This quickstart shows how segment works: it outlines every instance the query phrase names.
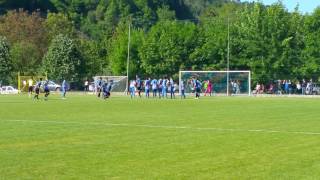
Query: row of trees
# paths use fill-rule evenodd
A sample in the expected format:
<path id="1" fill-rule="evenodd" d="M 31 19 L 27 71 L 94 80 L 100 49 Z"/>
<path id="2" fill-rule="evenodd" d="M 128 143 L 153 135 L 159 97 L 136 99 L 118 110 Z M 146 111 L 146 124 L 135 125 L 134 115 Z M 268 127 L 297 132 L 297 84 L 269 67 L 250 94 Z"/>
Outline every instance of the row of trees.
<path id="1" fill-rule="evenodd" d="M 0 0 L 1 7 L 4 14 L 0 17 L 0 79 L 5 83 L 14 83 L 17 72 L 27 75 L 47 73 L 50 79 L 59 80 L 66 78 L 74 82 L 79 82 L 86 78 L 99 74 L 110 75 L 126 75 L 126 69 L 128 34 L 128 28 L 131 23 L 130 64 L 130 77 L 137 75 L 160 77 L 165 75 L 177 77 L 179 70 L 226 70 L 227 57 L 228 21 L 230 25 L 230 68 L 234 70 L 251 70 L 254 82 L 267 82 L 274 79 L 293 79 L 310 78 L 317 79 L 320 75 L 320 8 L 316 9 L 312 14 L 300 14 L 298 8 L 293 12 L 288 12 L 281 2 L 268 6 L 258 3 L 239 3 L 220 0 L 208 0 L 194 1 L 190 0 L 164 1 L 151 0 L 95 1 L 74 0 L 68 3 L 63 1 L 35 1 L 27 6 L 28 1 L 12 1 Z M 30 11 L 21 10 L 11 10 L 20 7 Z"/>
<path id="2" fill-rule="evenodd" d="M 133 34 L 132 53 L 131 75 L 137 74 L 141 73 L 148 76 L 169 75 L 177 75 L 178 70 L 226 70 L 227 66 L 228 20 L 230 25 L 230 69 L 235 70 L 251 70 L 254 83 L 258 82 L 265 83 L 272 80 L 285 79 L 300 80 L 304 78 L 311 78 L 317 80 L 320 76 L 320 8 L 316 9 L 312 14 L 303 15 L 299 13 L 298 8 L 293 12 L 288 12 L 280 2 L 267 7 L 260 3 L 242 5 L 241 4 L 227 4 L 219 8 L 208 9 L 195 21 L 184 21 L 174 20 L 174 16 L 170 12 L 162 9 L 158 16 L 160 20 L 146 32 L 142 32 L 141 29 L 136 29 L 131 33 Z M 117 74 L 125 74 L 125 56 L 127 37 L 126 25 L 122 25 L 116 31 L 119 36 L 114 36 L 108 56 L 110 61 L 110 66 L 113 72 Z"/>

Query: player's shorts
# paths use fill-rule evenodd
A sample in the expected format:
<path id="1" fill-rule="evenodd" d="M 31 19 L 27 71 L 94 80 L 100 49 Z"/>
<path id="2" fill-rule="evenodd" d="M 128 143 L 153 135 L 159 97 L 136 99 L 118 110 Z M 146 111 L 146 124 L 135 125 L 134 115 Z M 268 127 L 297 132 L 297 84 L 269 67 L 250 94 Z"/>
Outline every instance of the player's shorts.
<path id="1" fill-rule="evenodd" d="M 141 87 L 137 87 L 137 90 L 140 91 L 143 89 Z"/>
<path id="2" fill-rule="evenodd" d="M 45 94 L 46 93 L 49 93 L 51 91 L 48 89 L 44 89 Z"/>
<path id="3" fill-rule="evenodd" d="M 33 86 L 29 86 L 28 91 L 29 92 L 33 92 Z"/>
<path id="4" fill-rule="evenodd" d="M 35 91 L 36 94 L 39 94 L 40 92 L 40 88 L 36 88 Z"/>

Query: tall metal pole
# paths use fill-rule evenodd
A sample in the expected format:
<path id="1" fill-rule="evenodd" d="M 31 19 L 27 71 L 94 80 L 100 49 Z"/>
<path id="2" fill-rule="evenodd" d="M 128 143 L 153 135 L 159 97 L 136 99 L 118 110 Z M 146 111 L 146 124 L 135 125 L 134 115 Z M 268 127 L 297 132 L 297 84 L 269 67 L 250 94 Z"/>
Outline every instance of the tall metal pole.
<path id="1" fill-rule="evenodd" d="M 130 49 L 131 33 L 131 20 L 129 21 L 128 34 L 128 50 L 127 54 L 128 52 L 127 57 L 127 75 L 126 90 L 127 95 L 129 91 L 129 70 L 130 54 Z"/>
<path id="2" fill-rule="evenodd" d="M 230 76 L 229 77 L 230 65 L 230 20 L 228 16 L 228 42 L 227 57 L 227 96 L 229 96 L 230 95 L 229 90 Z"/>

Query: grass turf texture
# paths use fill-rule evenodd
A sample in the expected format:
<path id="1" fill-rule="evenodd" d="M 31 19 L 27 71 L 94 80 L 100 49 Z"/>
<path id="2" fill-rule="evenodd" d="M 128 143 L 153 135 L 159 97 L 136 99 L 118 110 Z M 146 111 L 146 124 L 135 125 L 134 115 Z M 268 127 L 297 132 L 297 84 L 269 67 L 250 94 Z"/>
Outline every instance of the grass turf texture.
<path id="1" fill-rule="evenodd" d="M 125 97 L 113 97 L 107 101 L 99 100 L 92 96 L 76 95 L 70 95 L 67 100 L 62 100 L 57 96 L 51 96 L 49 101 L 33 101 L 24 96 L 0 96 L 0 179 L 312 179 L 320 176 L 320 134 L 301 134 L 289 132 L 313 132 L 320 133 L 319 107 L 320 99 L 286 98 L 259 98 L 221 97 L 180 100 L 129 99 Z M 248 131 L 260 129 L 277 131 Z"/>

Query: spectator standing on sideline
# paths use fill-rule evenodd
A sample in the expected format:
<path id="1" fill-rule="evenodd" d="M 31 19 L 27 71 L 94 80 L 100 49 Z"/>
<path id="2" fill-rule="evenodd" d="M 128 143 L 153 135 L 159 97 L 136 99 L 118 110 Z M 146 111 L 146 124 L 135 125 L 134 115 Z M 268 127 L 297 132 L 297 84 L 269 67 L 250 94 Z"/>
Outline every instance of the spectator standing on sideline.
<path id="1" fill-rule="evenodd" d="M 290 79 L 288 82 L 288 94 L 291 94 L 292 92 L 292 84 Z"/>
<path id="2" fill-rule="evenodd" d="M 289 84 L 287 80 L 284 80 L 284 85 L 285 93 L 288 94 L 289 94 Z"/>
<path id="3" fill-rule="evenodd" d="M 85 80 L 84 85 L 84 91 L 86 94 L 89 90 L 89 80 L 87 80 L 89 79 Z"/>
<path id="4" fill-rule="evenodd" d="M 306 94 L 306 90 L 307 84 L 305 80 L 306 79 L 303 79 L 301 84 L 302 88 L 302 95 L 305 95 Z"/>
<path id="5" fill-rule="evenodd" d="M 301 90 L 302 88 L 300 82 L 298 81 L 296 85 L 296 93 L 298 94 L 302 94 Z"/>

